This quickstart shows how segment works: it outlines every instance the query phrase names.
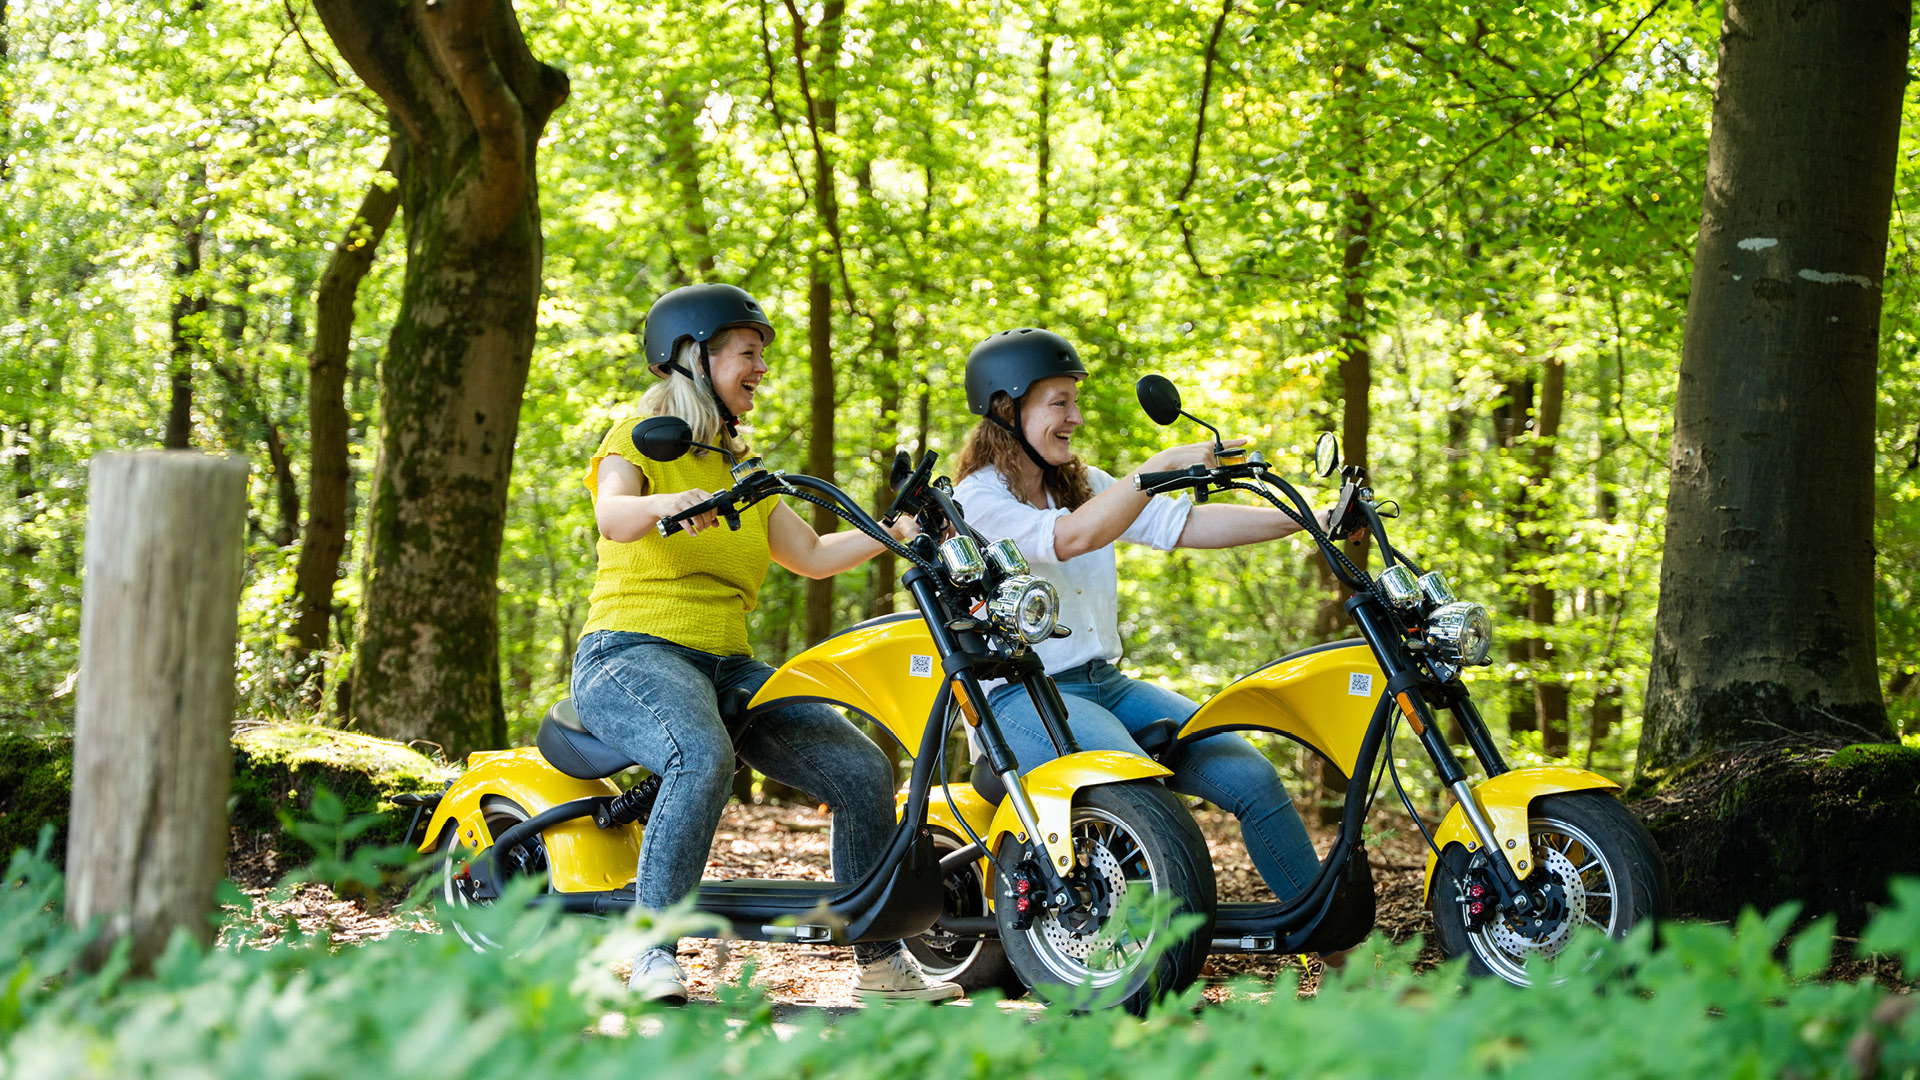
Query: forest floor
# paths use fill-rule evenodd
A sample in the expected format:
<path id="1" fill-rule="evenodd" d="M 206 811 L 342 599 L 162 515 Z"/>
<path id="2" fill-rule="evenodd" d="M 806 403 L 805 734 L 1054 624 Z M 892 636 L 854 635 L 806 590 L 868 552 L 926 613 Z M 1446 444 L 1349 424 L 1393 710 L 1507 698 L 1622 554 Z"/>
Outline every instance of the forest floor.
<path id="1" fill-rule="evenodd" d="M 396 910 L 393 899 L 340 897 L 323 885 L 305 884 L 288 891 L 273 888 L 286 869 L 273 856 L 269 839 L 235 831 L 230 853 L 229 875 L 254 904 L 250 937 L 262 943 L 273 941 L 292 923 L 305 933 L 328 933 L 337 943 L 352 944 L 377 939 L 403 926 L 432 927 L 430 915 Z M 695 1002 L 713 1002 L 715 987 L 739 979 L 751 965 L 751 976 L 777 1005 L 833 1009 L 854 1008 L 851 948 L 687 938 L 679 950 Z M 820 807 L 749 804 L 728 805 L 709 855 L 705 878 L 782 877 L 829 879 L 828 816 Z M 1431 932 L 1431 921 L 1422 903 L 1423 848 L 1418 833 L 1407 827 L 1406 818 L 1380 814 L 1368 845 L 1378 891 L 1376 926 L 1397 943 Z M 1235 819 L 1209 806 L 1194 811 L 1213 853 L 1220 900 L 1247 901 L 1272 898 L 1249 860 Z M 1212 956 L 1203 972 L 1207 1001 L 1225 1001 L 1231 985 L 1249 979 L 1264 987 L 1281 971 L 1297 972 L 1302 995 L 1316 991 L 1322 965 L 1294 955 L 1229 954 Z M 1441 962 L 1437 947 L 1424 946 L 1416 965 L 1425 969 Z M 1335 829 L 1308 826 L 1323 854 Z"/>
<path id="2" fill-rule="evenodd" d="M 811 1013 L 837 1014 L 859 1006 L 851 992 L 851 948 L 687 938 L 679 951 L 694 1003 L 714 1003 L 715 989 L 747 975 L 767 993 L 781 1019 Z M 305 884 L 288 891 L 272 887 L 289 867 L 275 865 L 269 838 L 234 832 L 229 874 L 254 903 L 249 936 L 262 943 L 273 941 L 290 922 L 306 933 L 326 932 L 339 944 L 376 940 L 403 926 L 434 929 L 430 914 L 397 910 L 394 898 L 342 898 L 323 885 Z M 814 806 L 729 804 L 710 852 L 707 879 L 763 876 L 828 879 L 828 815 Z M 1376 809 L 1367 846 L 1377 890 L 1376 928 L 1396 943 L 1424 937 L 1414 967 L 1424 971 L 1442 962 L 1422 896 L 1425 846 L 1404 815 Z M 1219 1003 L 1238 991 L 1266 992 L 1281 972 L 1294 972 L 1300 996 L 1316 994 L 1323 971 L 1318 961 L 1292 955 L 1223 954 L 1212 956 L 1203 971 L 1205 1001 Z M 1194 812 L 1213 851 L 1220 901 L 1245 901 L 1270 898 L 1247 855 L 1235 820 L 1204 805 Z M 1841 939 L 1824 981 L 1850 981 L 1869 975 L 1886 987 L 1911 989 L 1892 957 L 1871 962 L 1848 958 L 1852 939 Z M 1334 829 L 1308 824 L 1322 854 L 1333 839 Z M 1030 1001 L 1004 1002 L 1002 1008 L 1038 1008 Z M 624 961 L 613 969 L 624 978 Z"/>

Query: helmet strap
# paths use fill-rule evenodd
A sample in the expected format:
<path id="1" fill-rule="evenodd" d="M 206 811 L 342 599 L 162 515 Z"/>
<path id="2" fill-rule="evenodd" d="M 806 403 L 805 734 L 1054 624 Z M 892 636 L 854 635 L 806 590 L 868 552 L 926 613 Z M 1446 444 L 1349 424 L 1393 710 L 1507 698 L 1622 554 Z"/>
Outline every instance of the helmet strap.
<path id="1" fill-rule="evenodd" d="M 703 375 L 710 394 L 718 410 L 729 436 L 737 438 L 737 418 L 722 399 L 712 377 L 709 351 L 706 341 L 699 341 L 700 362 Z M 675 360 L 670 360 L 664 366 L 669 370 L 684 376 L 693 381 L 698 382 L 692 372 Z"/>
<path id="2" fill-rule="evenodd" d="M 990 411 L 984 414 L 986 419 L 999 426 L 1013 436 L 1014 440 L 1041 472 L 1044 484 L 1050 488 L 1054 488 L 1061 468 L 1045 460 L 1028 441 L 1021 427 L 1017 423 L 1021 410 L 1020 402 L 1015 401 L 1016 423 L 1011 423 Z"/>

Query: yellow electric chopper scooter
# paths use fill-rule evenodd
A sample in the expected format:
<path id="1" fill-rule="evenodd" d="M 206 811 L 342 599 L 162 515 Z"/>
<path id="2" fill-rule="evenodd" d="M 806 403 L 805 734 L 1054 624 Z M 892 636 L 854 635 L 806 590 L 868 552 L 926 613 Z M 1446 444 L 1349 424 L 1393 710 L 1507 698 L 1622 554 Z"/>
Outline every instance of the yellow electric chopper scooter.
<path id="1" fill-rule="evenodd" d="M 1014 953 L 1012 968 L 1024 985 L 1089 984 L 1134 1011 L 1193 982 L 1206 955 L 1207 930 L 1164 948 L 1149 947 L 1163 930 L 1134 921 L 1122 899 L 1137 885 L 1170 898 L 1173 909 L 1211 919 L 1216 887 L 1204 840 L 1187 809 L 1156 780 L 1170 770 L 1136 755 L 1079 750 L 1065 724 L 1065 708 L 1030 646 L 1067 629 L 1056 625 L 1057 596 L 1009 543 L 987 543 L 967 526 L 929 452 L 913 470 L 896 460 L 890 515 L 911 514 L 922 534 L 903 546 L 841 489 L 817 478 L 765 470 L 757 457 L 733 465 L 734 485 L 659 524 L 669 537 L 687 520 L 714 510 L 735 529 L 743 509 L 768 497 L 787 496 L 827 507 L 909 563 L 901 579 L 919 610 L 869 621 L 822 641 L 781 666 L 749 700 L 721 700 L 721 714 L 738 736 L 764 713 L 801 702 L 825 702 L 861 715 L 892 735 L 914 757 L 897 830 L 879 863 L 859 881 L 741 880 L 703 882 L 695 895 L 698 910 L 722 917 L 735 935 L 754 940 L 846 943 L 916 937 L 942 917 L 944 868 L 928 823 L 944 747 L 955 715 L 969 726 L 1002 793 L 990 800 L 970 791 L 972 860 L 990 853 L 1007 914 L 1005 931 L 1039 943 Z M 420 850 L 443 852 L 443 898 L 451 905 L 491 903 L 515 877 L 540 879 L 542 900 L 582 914 L 611 914 L 633 906 L 638 846 L 659 785 L 653 776 L 624 793 L 609 779 L 633 763 L 585 730 L 565 700 L 548 712 L 533 747 L 470 754 L 466 771 L 435 799 Z M 1032 696 L 1061 756 L 1022 774 L 997 725 L 980 683 L 996 679 L 1020 681 Z M 657 416 L 635 426 L 635 446 L 655 460 L 673 460 L 695 445 L 685 421 Z M 979 935 L 983 926 L 960 922 L 956 931 Z"/>
<path id="2" fill-rule="evenodd" d="M 1585 925 L 1615 936 L 1666 911 L 1665 865 L 1644 827 L 1615 797 L 1620 785 L 1591 771 L 1561 766 L 1508 767 L 1461 677 L 1462 668 L 1485 662 L 1492 635 L 1485 608 L 1456 600 L 1442 575 L 1422 569 L 1392 544 L 1363 470 L 1348 467 L 1326 533 L 1299 492 L 1252 453 L 1234 462 L 1138 476 L 1139 489 L 1156 493 L 1187 489 L 1200 501 L 1225 490 L 1249 491 L 1299 521 L 1353 596 L 1345 606 L 1361 636 L 1303 649 L 1275 660 L 1222 689 L 1180 726 L 1167 719 L 1136 734 L 1143 751 L 1170 767 L 1193 742 L 1227 731 L 1270 731 L 1301 743 L 1349 777 L 1338 836 L 1309 887 L 1287 902 L 1220 904 L 1211 949 L 1216 952 L 1328 952 L 1357 944 L 1371 930 L 1376 912 L 1373 882 L 1361 840 L 1378 768 L 1388 769 L 1413 821 L 1421 822 L 1392 768 L 1391 739 L 1404 720 L 1457 802 L 1429 841 L 1424 891 L 1444 953 L 1469 956 L 1468 970 L 1527 986 L 1568 944 L 1574 930 Z M 1003 982 L 1008 959 L 992 943 L 948 933 L 946 919 L 910 945 L 929 972 L 970 987 Z M 1139 399 L 1151 419 L 1165 426 L 1183 415 L 1178 390 L 1164 377 L 1149 374 L 1138 382 Z M 1387 565 L 1376 579 L 1348 560 L 1331 538 L 1369 528 Z M 1436 722 L 1435 709 L 1450 711 L 1488 778 L 1471 784 Z M 949 908 L 964 912 L 983 903 L 976 869 L 957 867 L 948 884 Z M 1327 477 L 1338 467 L 1337 442 L 1327 433 L 1316 450 L 1316 471 Z M 954 803 L 961 813 L 979 814 L 963 793 Z M 936 827 L 956 827 L 936 806 Z"/>

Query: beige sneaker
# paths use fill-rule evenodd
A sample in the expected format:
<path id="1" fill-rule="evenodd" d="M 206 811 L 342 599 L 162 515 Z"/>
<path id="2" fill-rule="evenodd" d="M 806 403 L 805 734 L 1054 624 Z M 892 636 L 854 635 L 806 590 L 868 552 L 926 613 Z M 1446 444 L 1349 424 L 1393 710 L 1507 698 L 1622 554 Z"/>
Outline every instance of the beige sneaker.
<path id="1" fill-rule="evenodd" d="M 940 1002 L 961 997 L 964 990 L 954 982 L 931 982 L 910 954 L 903 948 L 881 960 L 859 964 L 854 986 L 855 997 L 865 1002 L 878 1003 L 912 1001 Z"/>
<path id="2" fill-rule="evenodd" d="M 677 1006 L 686 1004 L 688 1000 L 686 977 L 675 956 L 663 949 L 651 949 L 636 956 L 627 986 L 643 1001 Z"/>

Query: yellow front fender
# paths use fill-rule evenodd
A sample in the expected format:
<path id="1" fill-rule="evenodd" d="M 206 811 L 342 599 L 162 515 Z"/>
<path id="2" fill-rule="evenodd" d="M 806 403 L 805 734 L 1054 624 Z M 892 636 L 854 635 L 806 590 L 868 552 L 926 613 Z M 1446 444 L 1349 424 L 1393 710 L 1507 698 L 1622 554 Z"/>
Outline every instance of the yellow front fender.
<path id="1" fill-rule="evenodd" d="M 1542 796 L 1584 790 L 1620 790 L 1619 784 L 1591 771 L 1564 766 L 1533 766 L 1513 770 L 1487 780 L 1474 788 L 1474 795 L 1492 823 L 1496 841 L 1516 875 L 1524 880 L 1532 869 L 1529 821 L 1531 801 Z M 1434 837 L 1435 846 L 1443 852 L 1449 844 L 1458 844 L 1473 853 L 1480 846 L 1459 805 L 1452 807 Z M 1435 851 L 1428 851 L 1423 897 L 1431 904 L 1431 887 L 1437 862 Z"/>
<path id="2" fill-rule="evenodd" d="M 423 853 L 435 849 L 447 827 L 457 827 L 461 844 L 476 851 L 491 845 L 492 838 L 485 825 L 482 801 L 489 797 L 505 798 L 532 816 L 578 798 L 619 795 L 619 788 L 609 779 L 577 779 L 555 770 L 532 746 L 499 752 L 477 752 L 469 756 L 469 767 L 442 798 L 430 820 L 420 848 Z M 601 831 L 590 817 L 565 822 L 544 831 L 543 836 L 548 852 L 552 889 L 557 892 L 597 892 L 619 888 L 634 880 L 641 833 L 635 824 Z"/>
<path id="3" fill-rule="evenodd" d="M 929 825 L 942 828 L 964 841 L 970 835 L 979 836 L 987 830 L 993 819 L 995 808 L 977 793 L 971 783 L 952 783 L 944 790 L 937 784 L 932 789 L 928 800 L 927 821 Z M 896 795 L 896 814 L 904 811 L 909 792 L 905 786 Z M 947 797 L 949 790 L 953 799 L 950 806 Z"/>
<path id="4" fill-rule="evenodd" d="M 1069 869 L 1074 855 L 1069 827 L 1074 793 L 1083 788 L 1134 780 L 1170 776 L 1172 771 L 1144 756 L 1114 751 L 1082 751 L 1045 762 L 1025 774 L 1021 782 L 1036 810 L 1042 842 L 1059 870 Z M 1023 841 L 1027 839 L 1008 798 L 1002 801 L 984 838 L 989 851 L 997 852 L 1003 836 L 1011 833 Z"/>

